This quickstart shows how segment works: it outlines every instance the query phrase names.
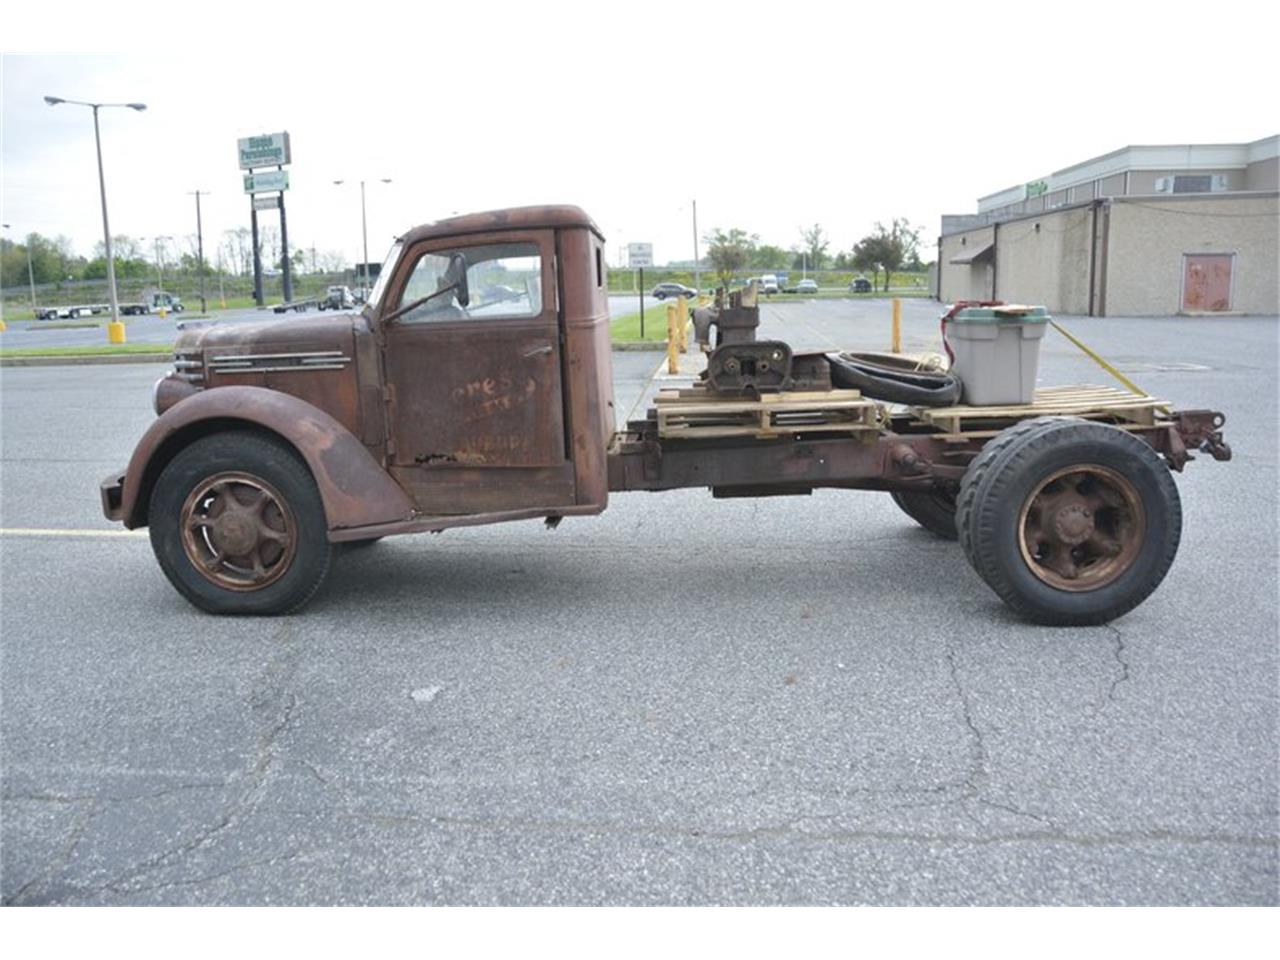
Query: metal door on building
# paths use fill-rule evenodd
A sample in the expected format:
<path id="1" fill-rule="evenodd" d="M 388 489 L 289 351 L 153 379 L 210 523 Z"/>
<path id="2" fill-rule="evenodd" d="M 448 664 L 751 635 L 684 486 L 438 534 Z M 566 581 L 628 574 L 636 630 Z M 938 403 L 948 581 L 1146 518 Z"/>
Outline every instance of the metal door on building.
<path id="1" fill-rule="evenodd" d="M 1182 306 L 1183 311 L 1208 312 L 1229 311 L 1231 307 L 1232 277 L 1234 254 L 1185 254 Z"/>

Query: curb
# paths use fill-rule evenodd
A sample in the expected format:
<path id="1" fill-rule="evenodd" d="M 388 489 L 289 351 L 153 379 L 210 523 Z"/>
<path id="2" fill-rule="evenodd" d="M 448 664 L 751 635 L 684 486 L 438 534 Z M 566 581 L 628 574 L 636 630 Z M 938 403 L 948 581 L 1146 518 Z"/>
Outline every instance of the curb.
<path id="1" fill-rule="evenodd" d="M 74 356 L 40 356 L 0 357 L 0 367 L 73 366 L 107 364 L 140 363 L 170 363 L 174 357 L 171 352 L 156 353 Z"/>
<path id="2" fill-rule="evenodd" d="M 667 346 L 665 341 L 631 341 L 613 342 L 612 351 L 625 352 L 666 352 Z"/>

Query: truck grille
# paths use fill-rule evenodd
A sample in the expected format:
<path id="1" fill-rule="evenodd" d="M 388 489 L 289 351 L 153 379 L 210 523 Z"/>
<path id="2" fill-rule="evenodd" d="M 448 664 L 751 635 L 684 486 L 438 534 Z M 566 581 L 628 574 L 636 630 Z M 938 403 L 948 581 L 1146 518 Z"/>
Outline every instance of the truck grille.
<path id="1" fill-rule="evenodd" d="M 226 354 L 209 358 L 208 365 L 210 372 L 229 374 L 241 372 L 282 372 L 328 370 L 342 370 L 352 359 L 339 351 L 318 351 L 263 354 Z"/>
<path id="2" fill-rule="evenodd" d="M 202 383 L 204 379 L 203 370 L 203 362 L 198 351 L 176 351 L 174 355 L 174 362 L 172 376 L 190 383 Z"/>

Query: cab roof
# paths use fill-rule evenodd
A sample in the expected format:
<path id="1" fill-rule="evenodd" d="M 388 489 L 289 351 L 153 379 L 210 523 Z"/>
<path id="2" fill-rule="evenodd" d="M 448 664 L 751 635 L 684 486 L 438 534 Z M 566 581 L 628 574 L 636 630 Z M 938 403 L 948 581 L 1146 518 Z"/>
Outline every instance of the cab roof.
<path id="1" fill-rule="evenodd" d="M 490 232 L 495 230 L 585 227 L 604 240 L 602 231 L 581 208 L 571 205 L 543 205 L 509 208 L 482 212 L 453 217 L 418 226 L 408 231 L 399 239 L 406 244 L 428 239 Z"/>

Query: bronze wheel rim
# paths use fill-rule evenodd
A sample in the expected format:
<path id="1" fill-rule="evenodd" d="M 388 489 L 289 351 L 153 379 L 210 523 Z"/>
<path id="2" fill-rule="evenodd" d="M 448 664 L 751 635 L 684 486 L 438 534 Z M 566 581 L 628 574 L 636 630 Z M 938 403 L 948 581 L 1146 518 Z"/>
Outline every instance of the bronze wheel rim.
<path id="1" fill-rule="evenodd" d="M 1130 480 L 1114 470 L 1096 464 L 1073 465 L 1055 472 L 1039 484 L 1025 500 L 1018 521 L 1019 548 L 1028 568 L 1041 580 L 1063 591 L 1080 592 L 1095 590 L 1113 582 L 1134 565 L 1145 536 L 1145 515 L 1138 492 Z"/>
<path id="2" fill-rule="evenodd" d="M 201 575 L 223 589 L 245 592 L 263 589 L 283 576 L 291 566 L 297 547 L 297 526 L 293 514 L 284 498 L 266 481 L 245 473 L 224 472 L 201 481 L 187 498 L 181 512 L 182 542 L 188 559 Z"/>

